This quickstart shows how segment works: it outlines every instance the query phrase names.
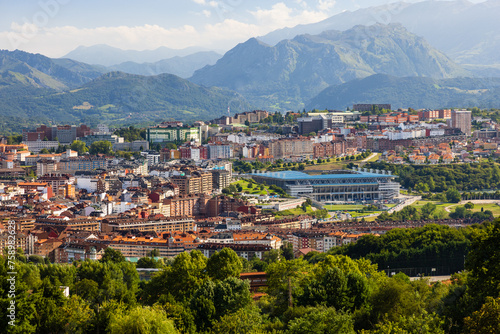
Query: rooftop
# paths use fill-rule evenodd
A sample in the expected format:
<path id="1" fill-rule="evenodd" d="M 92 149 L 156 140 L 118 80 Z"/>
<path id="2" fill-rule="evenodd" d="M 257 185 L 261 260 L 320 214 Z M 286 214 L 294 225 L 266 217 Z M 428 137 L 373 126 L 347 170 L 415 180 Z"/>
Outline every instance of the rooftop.
<path id="1" fill-rule="evenodd" d="M 279 179 L 290 180 L 295 180 L 299 179 L 302 180 L 335 179 L 354 178 L 377 177 L 385 177 L 389 178 L 394 177 L 398 177 L 395 175 L 381 174 L 366 172 L 359 172 L 345 171 L 349 173 L 336 174 L 332 174 L 310 175 L 302 172 L 294 171 L 282 171 L 280 172 L 250 173 L 246 175 L 260 176 Z"/>

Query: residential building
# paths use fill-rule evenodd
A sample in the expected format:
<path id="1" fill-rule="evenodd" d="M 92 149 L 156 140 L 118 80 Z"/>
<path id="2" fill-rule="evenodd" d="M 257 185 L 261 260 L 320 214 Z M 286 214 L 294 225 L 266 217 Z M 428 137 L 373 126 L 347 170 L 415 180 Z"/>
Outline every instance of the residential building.
<path id="1" fill-rule="evenodd" d="M 198 127 L 193 127 L 171 126 L 171 124 L 165 124 L 163 123 L 155 127 L 151 127 L 147 129 L 147 141 L 155 143 L 160 142 L 189 142 L 191 141 L 200 142 L 200 132 Z"/>
<path id="2" fill-rule="evenodd" d="M 451 120 L 450 125 L 451 127 L 460 129 L 466 136 L 470 136 L 471 134 L 471 111 L 467 110 L 454 110 L 452 111 L 451 112 Z"/>
<path id="3" fill-rule="evenodd" d="M 160 233 L 163 232 L 188 232 L 197 230 L 195 222 L 192 218 L 186 218 L 172 219 L 163 217 L 165 218 L 148 218 L 144 219 L 132 218 L 104 218 L 101 225 L 102 231 L 107 233 L 125 231 L 154 232 Z"/>
<path id="4" fill-rule="evenodd" d="M 262 259 L 265 252 L 272 250 L 270 246 L 259 244 L 237 244 L 207 243 L 202 243 L 196 248 L 199 250 L 207 257 L 211 257 L 214 253 L 219 251 L 225 248 L 229 248 L 235 251 L 237 255 L 250 261 L 254 256 L 260 259 Z"/>
<path id="5" fill-rule="evenodd" d="M 313 146 L 313 142 L 308 138 L 285 138 L 287 139 L 273 140 L 268 143 L 269 150 L 269 154 L 276 159 L 285 158 L 312 158 L 314 153 Z"/>

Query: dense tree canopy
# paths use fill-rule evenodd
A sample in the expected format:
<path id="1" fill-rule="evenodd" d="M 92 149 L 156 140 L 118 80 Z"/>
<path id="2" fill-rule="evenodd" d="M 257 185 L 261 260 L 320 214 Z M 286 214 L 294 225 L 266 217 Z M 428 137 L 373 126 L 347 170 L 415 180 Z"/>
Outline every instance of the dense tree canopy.
<path id="1" fill-rule="evenodd" d="M 381 162 L 370 162 L 365 166 L 369 168 L 388 170 L 399 176 L 398 180 L 404 188 L 410 189 L 416 189 L 418 184 L 426 184 L 430 192 L 445 192 L 450 188 L 455 188 L 459 191 L 478 191 L 486 189 L 500 189 L 500 169 L 497 164 L 491 163 L 470 163 L 458 164 L 436 165 L 400 165 Z"/>
<path id="2" fill-rule="evenodd" d="M 100 154 L 110 154 L 112 151 L 112 146 L 111 142 L 107 141 L 96 141 L 90 146 L 89 153 L 93 155 Z"/>
<path id="3" fill-rule="evenodd" d="M 9 326 L 7 312 L 10 301 L 8 294 L 10 287 L 6 256 L 0 257 L 0 328 L 6 333 L 282 333 L 492 333 L 498 332 L 499 314 L 500 251 L 498 247 L 500 226 L 499 221 L 459 229 L 435 225 L 411 229 L 394 229 L 379 237 L 372 235 L 363 236 L 357 243 L 339 248 L 327 254 L 316 253 L 305 258 L 287 259 L 277 250 L 266 254 L 262 260 L 254 258 L 249 261 L 237 258 L 232 250 L 222 250 L 208 260 L 197 249 L 157 263 L 160 270 L 148 281 L 140 281 L 134 264 L 124 261 L 113 249 L 106 252 L 102 261 L 77 261 L 71 265 L 21 262 L 21 257 L 15 262 L 16 280 L 16 326 Z M 392 274 L 393 267 L 386 272 L 386 261 L 403 261 L 410 264 L 420 259 L 431 266 L 436 259 L 451 261 L 455 255 L 467 257 L 467 272 L 454 275 L 449 284 L 431 283 L 425 278 L 412 280 L 402 272 Z M 265 264 L 268 286 L 258 301 L 253 301 L 249 282 L 238 277 L 242 269 L 253 270 Z M 65 298 L 59 286 L 69 286 L 70 296 Z"/>

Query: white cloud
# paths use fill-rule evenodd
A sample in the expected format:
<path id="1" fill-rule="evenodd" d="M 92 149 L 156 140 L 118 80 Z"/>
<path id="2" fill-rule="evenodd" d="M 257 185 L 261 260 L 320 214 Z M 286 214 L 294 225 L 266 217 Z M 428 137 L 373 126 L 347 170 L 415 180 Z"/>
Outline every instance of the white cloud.
<path id="1" fill-rule="evenodd" d="M 193 26 L 187 25 L 171 29 L 166 29 L 157 25 L 147 25 L 130 27 L 126 26 L 87 28 L 79 28 L 72 26 L 67 26 L 48 28 L 40 28 L 33 34 L 30 25 L 21 25 L 13 24 L 10 31 L 0 32 L 0 44 L 10 49 L 20 49 L 32 52 L 38 52 L 48 56 L 55 57 L 62 56 L 71 50 L 81 45 L 107 44 L 111 46 L 126 49 L 134 49 L 138 50 L 147 49 L 153 49 L 162 46 L 167 46 L 173 48 L 182 48 L 186 46 L 186 41 L 194 41 L 193 46 L 199 41 L 199 34 Z"/>
<path id="2" fill-rule="evenodd" d="M 327 18 L 329 15 L 325 11 L 325 9 L 319 8 L 321 6 L 326 6 L 321 2 L 332 2 L 334 1 L 320 0 L 320 5 L 317 7 L 322 10 L 317 11 L 309 9 L 305 2 L 300 0 L 296 2 L 303 9 L 292 9 L 282 2 L 277 3 L 272 6 L 271 9 L 260 9 L 250 12 L 258 21 L 259 25 L 264 25 L 268 28 L 266 32 L 285 27 L 292 27 L 301 24 L 305 24 L 317 22 Z"/>
<path id="3" fill-rule="evenodd" d="M 335 7 L 336 1 L 337 0 L 319 0 L 318 9 L 322 11 L 328 11 L 333 8 Z"/>
<path id="4" fill-rule="evenodd" d="M 193 0 L 194 3 L 205 6 L 216 7 L 218 5 L 217 1 L 198 0 Z"/>
<path id="5" fill-rule="evenodd" d="M 320 0 L 314 3 L 316 7 L 312 9 L 304 0 L 297 0 L 294 8 L 288 6 L 283 2 L 276 3 L 269 9 L 258 8 L 254 11 L 246 11 L 246 16 L 241 16 L 236 19 L 224 12 L 219 16 L 220 22 L 202 25 L 188 24 L 173 28 L 166 28 L 158 25 L 122 26 L 104 26 L 93 28 L 80 28 L 73 26 L 66 26 L 50 27 L 31 24 L 22 24 L 12 23 L 9 31 L 0 31 L 0 45 L 9 49 L 20 49 L 30 52 L 38 52 L 51 57 L 60 57 L 81 45 L 107 44 L 116 48 L 138 50 L 153 49 L 163 46 L 174 48 L 183 48 L 191 46 L 197 46 L 218 49 L 229 49 L 238 43 L 243 42 L 249 38 L 264 35 L 276 29 L 315 22 L 325 19 L 329 16 L 326 9 L 334 5 L 334 1 L 326 0 Z M 217 8 L 207 8 L 197 14 L 212 18 L 217 17 Z M 201 5 L 211 6 L 218 2 L 207 0 L 192 0 Z"/>

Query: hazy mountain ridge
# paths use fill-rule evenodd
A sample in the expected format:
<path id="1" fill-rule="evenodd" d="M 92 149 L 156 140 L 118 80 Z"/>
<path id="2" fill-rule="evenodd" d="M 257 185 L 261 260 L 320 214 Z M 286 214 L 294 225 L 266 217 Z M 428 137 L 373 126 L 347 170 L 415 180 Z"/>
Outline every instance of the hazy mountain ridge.
<path id="1" fill-rule="evenodd" d="M 109 46 L 110 45 L 98 44 L 100 45 L 86 46 L 79 46 L 61 58 L 68 58 L 89 64 L 95 64 L 105 66 L 111 66 L 120 64 L 125 62 L 146 63 L 152 63 L 175 57 L 184 57 L 195 53 L 209 51 L 203 48 L 197 47 L 190 47 L 182 49 L 173 49 L 165 47 L 160 47 L 153 50 L 125 50 Z"/>
<path id="2" fill-rule="evenodd" d="M 145 75 L 156 75 L 164 73 L 168 73 L 176 75 L 183 78 L 187 78 L 193 75 L 196 70 L 208 65 L 212 65 L 223 56 L 213 51 L 206 51 L 204 52 L 198 52 L 184 56 L 177 56 L 152 63 L 148 63 L 126 62 L 108 67 L 107 69 L 113 71 L 120 71 L 132 74 Z"/>
<path id="3" fill-rule="evenodd" d="M 457 0 L 455 1 L 425 1 L 412 4 L 401 2 L 340 13 L 317 23 L 276 30 L 264 36 L 258 37 L 261 41 L 273 45 L 284 39 L 290 39 L 302 34 L 318 34 L 326 30 L 346 30 L 360 24 L 369 25 L 376 23 L 399 23 L 403 25 L 411 32 L 423 37 L 433 46 L 446 54 L 459 63 L 485 65 L 500 64 L 500 21 L 498 17 L 500 10 L 500 0 L 491 0 L 475 4 L 468 1 Z"/>
<path id="4" fill-rule="evenodd" d="M 100 75 L 100 68 L 66 59 L 52 60 L 44 56 L 17 51 L 13 52 L 1 51 L 0 56 L 0 131 L 19 131 L 20 127 L 38 123 L 77 123 L 82 122 L 94 124 L 104 121 L 112 121 L 116 124 L 144 124 L 172 118 L 180 120 L 207 120 L 225 114 L 229 104 L 234 112 L 245 111 L 252 108 L 240 94 L 228 90 L 215 87 L 208 88 L 197 85 L 174 75 L 168 74 L 153 76 L 144 76 L 128 74 L 120 72 L 112 72 Z M 99 75 L 97 78 L 89 78 Z"/>
<path id="5" fill-rule="evenodd" d="M 71 70 L 64 66 L 62 66 L 43 55 L 29 53 L 17 50 L 13 51 L 0 50 L 0 73 L 10 72 L 12 75 L 16 75 L 20 83 L 26 84 L 30 84 L 36 87 L 43 88 L 49 88 L 59 90 L 77 87 L 95 78 L 101 74 L 96 70 L 91 71 L 87 64 L 72 62 L 72 66 L 76 66 L 81 69 L 77 71 Z M 21 76 L 26 78 L 21 80 Z"/>
<path id="6" fill-rule="evenodd" d="M 338 109 L 342 110 L 358 103 L 390 103 L 393 108 L 450 108 L 454 107 L 459 108 L 469 107 L 496 108 L 500 105 L 500 78 L 462 78 L 440 79 L 417 77 L 406 77 L 400 78 L 382 74 L 377 74 L 362 79 L 358 79 L 339 85 L 329 87 L 305 104 L 307 109 Z"/>
<path id="7" fill-rule="evenodd" d="M 358 26 L 343 32 L 337 31 L 329 31 L 316 35 L 300 35 L 291 40 L 284 40 L 272 47 L 254 38 L 238 45 L 226 53 L 214 66 L 207 66 L 199 70 L 189 79 L 193 82 L 207 86 L 216 86 L 225 87 L 239 92 L 249 98 L 254 99 L 259 108 L 295 109 L 303 107 L 303 102 L 311 98 L 327 87 L 378 73 L 384 73 L 396 76 L 427 76 L 441 78 L 467 75 L 467 72 L 439 51 L 433 48 L 423 39 L 409 32 L 400 25 L 383 25 L 379 24 L 372 27 Z M 367 29 L 371 31 L 370 35 L 364 34 Z"/>

